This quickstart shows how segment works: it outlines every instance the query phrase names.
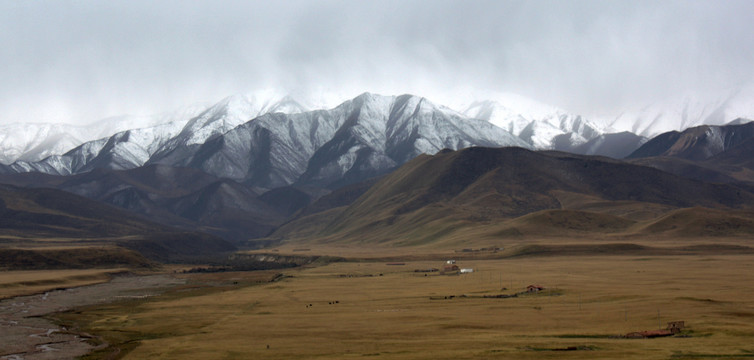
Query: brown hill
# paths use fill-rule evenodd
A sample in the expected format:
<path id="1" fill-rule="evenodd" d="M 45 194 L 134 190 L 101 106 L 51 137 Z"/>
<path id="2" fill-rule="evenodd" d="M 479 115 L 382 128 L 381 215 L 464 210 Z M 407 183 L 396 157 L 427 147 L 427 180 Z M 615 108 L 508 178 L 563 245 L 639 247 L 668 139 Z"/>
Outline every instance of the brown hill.
<path id="1" fill-rule="evenodd" d="M 717 237 L 737 235 L 754 235 L 754 212 L 748 211 L 724 211 L 713 209 L 695 207 L 675 210 L 655 220 L 641 225 L 637 232 L 651 234 L 660 234 L 684 237 Z"/>
<path id="2" fill-rule="evenodd" d="M 754 121 L 749 123 L 719 126 L 704 125 L 687 129 L 682 132 L 673 131 L 659 135 L 643 145 L 627 158 L 634 158 L 664 156 L 676 157 L 691 160 L 704 160 L 725 151 L 754 138 Z"/>
<path id="3" fill-rule="evenodd" d="M 733 183 L 740 182 L 754 184 L 754 126 L 754 121 L 741 124 L 731 124 L 723 126 L 701 126 L 688 129 L 682 132 L 670 132 L 659 135 L 642 146 L 629 156 L 631 163 L 654 167 L 677 175 L 708 182 Z"/>
<path id="4" fill-rule="evenodd" d="M 727 183 L 739 183 L 754 184 L 754 137 L 703 160 L 691 160 L 680 157 L 670 156 L 659 156 L 631 159 L 630 162 L 635 164 L 649 166 L 684 177 L 708 182 Z"/>
<path id="5" fill-rule="evenodd" d="M 691 207 L 717 208 L 722 217 L 729 209 L 751 209 L 754 204 L 754 194 L 738 187 L 700 182 L 672 175 L 652 168 L 634 165 L 606 158 L 580 156 L 555 152 L 534 152 L 519 148 L 470 148 L 458 151 L 443 151 L 434 156 L 420 156 L 383 178 L 350 205 L 300 217 L 280 228 L 271 237 L 279 239 L 291 239 L 301 235 L 307 237 L 289 241 L 306 241 L 391 244 L 398 245 L 427 245 L 443 243 L 456 243 L 471 236 L 491 239 L 496 237 L 549 235 L 570 236 L 581 234 L 635 234 L 637 225 L 653 221 L 670 210 Z"/>
<path id="6" fill-rule="evenodd" d="M 563 235 L 564 232 L 571 233 L 590 233 L 597 232 L 605 234 L 624 232 L 638 222 L 621 217 L 602 213 L 573 210 L 544 210 L 504 222 L 499 232 L 501 236 L 517 234 Z"/>

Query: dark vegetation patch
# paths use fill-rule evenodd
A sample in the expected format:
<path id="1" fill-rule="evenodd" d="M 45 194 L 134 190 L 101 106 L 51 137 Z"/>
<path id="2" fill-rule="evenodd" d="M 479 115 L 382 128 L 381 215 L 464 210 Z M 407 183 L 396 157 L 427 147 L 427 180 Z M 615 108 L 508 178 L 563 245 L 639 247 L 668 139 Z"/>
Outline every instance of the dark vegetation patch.
<path id="1" fill-rule="evenodd" d="M 135 251 L 119 247 L 112 246 L 110 247 L 96 247 L 61 249 L 0 249 L 0 268 L 7 270 L 42 270 L 65 269 L 106 268 L 116 266 L 135 268 L 153 268 L 158 265 Z"/>
<path id="2" fill-rule="evenodd" d="M 749 254 L 754 252 L 754 248 L 745 246 L 718 244 L 697 245 L 693 246 L 673 247 L 656 247 L 646 246 L 628 243 L 616 243 L 614 244 L 594 244 L 546 245 L 526 245 L 514 250 L 506 257 L 533 257 L 556 256 L 604 255 L 654 255 L 658 256 L 677 255 L 705 255 L 714 254 L 718 255 L 735 254 Z"/>
<path id="3" fill-rule="evenodd" d="M 603 245 L 530 245 L 524 246 L 514 252 L 510 257 L 558 256 L 574 256 L 592 254 L 615 255 L 638 254 L 646 254 L 652 252 L 653 248 L 635 244 L 607 244 Z"/>
<path id="4" fill-rule="evenodd" d="M 678 352 L 670 356 L 675 359 L 696 359 L 719 358 L 727 359 L 734 358 L 754 358 L 754 352 L 747 350 L 740 350 L 743 352 L 736 354 L 708 354 L 692 352 Z"/>
<path id="5" fill-rule="evenodd" d="M 552 337 L 559 338 L 572 339 L 581 338 L 598 339 L 615 338 L 615 335 L 597 334 L 564 334 L 560 335 L 557 335 Z"/>
<path id="6" fill-rule="evenodd" d="M 589 351 L 598 350 L 599 348 L 593 345 L 575 345 L 577 346 L 555 347 L 551 348 L 545 347 L 538 347 L 528 346 L 523 348 L 523 350 L 530 351 Z"/>
<path id="7" fill-rule="evenodd" d="M 156 261 L 177 263 L 178 262 L 200 262 L 210 260 L 214 258 L 221 258 L 236 249 L 233 245 L 218 237 L 208 234 L 193 232 L 166 232 L 164 233 L 156 233 L 145 235 L 139 239 L 123 240 L 117 241 L 118 245 L 137 251 L 146 257 Z"/>
<path id="8" fill-rule="evenodd" d="M 721 312 L 721 314 L 728 316 L 738 317 L 743 318 L 754 318 L 754 312 L 738 311 L 731 311 L 729 312 Z"/>
<path id="9" fill-rule="evenodd" d="M 720 301 L 709 298 L 705 298 L 687 297 L 679 297 L 675 299 L 682 300 L 692 301 L 713 304 L 721 304 L 725 302 L 721 301 Z"/>
<path id="10" fill-rule="evenodd" d="M 217 273 L 237 271 L 250 271 L 263 270 L 282 269 L 308 265 L 323 265 L 334 262 L 344 261 L 344 258 L 329 256 L 297 256 L 274 254 L 242 254 L 236 253 L 211 265 L 202 267 L 197 267 L 184 271 L 186 273 Z"/>

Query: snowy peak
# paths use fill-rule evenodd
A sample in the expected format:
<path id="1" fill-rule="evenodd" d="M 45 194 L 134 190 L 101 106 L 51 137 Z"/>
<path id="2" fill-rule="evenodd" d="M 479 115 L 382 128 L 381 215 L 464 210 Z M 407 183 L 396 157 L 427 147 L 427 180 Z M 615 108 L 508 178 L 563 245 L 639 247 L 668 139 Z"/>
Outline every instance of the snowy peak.
<path id="1" fill-rule="evenodd" d="M 186 132 L 191 134 L 187 140 L 191 144 L 199 144 L 211 136 L 225 132 L 259 115 L 270 112 L 297 113 L 310 110 L 294 97 L 270 90 L 266 90 L 246 95 L 236 95 L 228 97 L 213 105 L 199 104 L 184 107 L 174 111 L 152 115 L 128 115 L 109 117 L 84 126 L 61 124 L 12 124 L 0 126 L 0 163 L 9 164 L 18 160 L 28 162 L 37 162 L 53 155 L 61 155 L 86 142 L 109 137 L 129 130 L 142 129 L 152 129 L 145 131 L 153 133 L 169 128 L 172 136 L 176 135 L 173 130 L 179 125 L 178 131 L 185 127 Z M 156 137 L 164 138 L 158 134 L 152 134 Z"/>
<path id="2" fill-rule="evenodd" d="M 521 115 L 531 120 L 549 117 L 553 114 L 560 114 L 566 112 L 559 108 L 538 102 L 520 95 L 509 93 L 499 93 L 493 94 L 487 100 L 475 101 L 467 107 L 467 111 L 473 107 L 477 107 L 481 110 L 483 109 L 494 113 L 500 111 L 502 115 L 511 114 Z"/>
<path id="3" fill-rule="evenodd" d="M 0 163 L 9 164 L 17 160 L 28 161 L 37 161 L 53 154 L 60 154 L 88 140 L 91 136 L 86 128 L 60 124 L 11 124 L 0 127 Z"/>
<path id="4" fill-rule="evenodd" d="M 277 94 L 272 92 L 262 92 L 249 95 L 233 95 L 222 100 L 188 122 L 182 132 L 184 145 L 190 145 L 201 144 L 211 137 L 228 131 L 254 118 L 267 113 L 281 112 L 290 114 L 303 112 L 308 110 L 290 96 Z"/>
<path id="5" fill-rule="evenodd" d="M 485 120 L 519 137 L 537 149 L 557 149 L 557 139 L 571 138 L 573 145 L 582 144 L 604 133 L 599 127 L 578 115 L 570 114 L 559 108 L 539 103 L 533 100 L 513 94 L 504 93 L 487 100 L 475 101 L 465 107 L 463 114 L 470 117 Z"/>
<path id="6" fill-rule="evenodd" d="M 228 178 L 269 189 L 295 183 L 312 185 L 337 187 L 383 173 L 423 153 L 435 153 L 445 148 L 455 149 L 472 146 L 529 146 L 525 142 L 485 121 L 467 118 L 449 109 L 435 105 L 423 98 L 411 95 L 391 96 L 364 93 L 330 110 L 319 110 L 294 114 L 268 113 L 236 127 L 225 133 L 209 139 L 197 148 L 188 147 L 160 159 L 160 162 L 195 167 L 214 175 Z"/>
<path id="7" fill-rule="evenodd" d="M 85 126 L 79 126 L 64 124 L 37 124 L 31 123 L 0 126 L 0 163 L 9 164 L 18 160 L 28 162 L 40 161 L 52 155 L 61 155 L 86 142 L 109 137 L 115 134 L 129 130 L 153 127 L 170 123 L 178 122 L 182 125 L 205 109 L 205 106 L 195 105 L 179 109 L 173 112 L 144 116 L 126 115 L 106 118 Z"/>
<path id="8" fill-rule="evenodd" d="M 351 111 L 343 114 L 347 119 L 332 139 L 315 152 L 299 182 L 331 187 L 356 182 L 385 172 L 408 161 L 421 154 L 433 154 L 445 148 L 458 149 L 473 146 L 519 146 L 528 147 L 528 145 L 505 131 L 481 120 L 469 119 L 447 108 L 437 106 L 424 98 L 412 95 L 390 96 L 383 96 L 366 93 L 356 98 L 351 105 Z"/>
<path id="9" fill-rule="evenodd" d="M 570 150 L 602 134 L 589 121 L 556 108 L 513 95 L 500 96 L 492 100 L 473 102 L 467 109 L 468 116 L 414 95 L 385 96 L 366 92 L 329 110 L 309 111 L 294 97 L 273 92 L 263 92 L 255 94 L 230 96 L 207 108 L 192 118 L 177 120 L 157 126 L 127 130 L 104 140 L 85 144 L 62 155 L 56 155 L 37 162 L 19 162 L 10 166 L 15 172 L 36 171 L 59 174 L 74 174 L 98 168 L 129 169 L 150 164 L 196 167 L 216 176 L 229 178 L 267 188 L 302 183 L 329 186 L 340 180 L 352 182 L 385 172 L 421 154 L 433 154 L 443 149 L 459 149 L 474 146 L 512 146 L 542 149 Z"/>
<path id="10" fill-rule="evenodd" d="M 292 114 L 304 112 L 310 110 L 310 108 L 304 106 L 298 101 L 289 95 L 287 95 L 281 99 L 265 110 L 262 111 L 265 113 L 279 113 Z"/>

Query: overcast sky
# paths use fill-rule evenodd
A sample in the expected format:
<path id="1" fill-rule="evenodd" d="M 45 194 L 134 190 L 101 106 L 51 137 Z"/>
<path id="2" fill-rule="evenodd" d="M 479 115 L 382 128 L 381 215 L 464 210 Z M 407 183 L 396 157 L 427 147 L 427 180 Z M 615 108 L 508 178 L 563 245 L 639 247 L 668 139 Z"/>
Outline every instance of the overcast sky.
<path id="1" fill-rule="evenodd" d="M 266 88 L 301 94 L 324 91 L 351 97 L 365 91 L 387 94 L 415 93 L 441 103 L 464 91 L 516 93 L 581 114 L 606 113 L 680 93 L 719 91 L 754 81 L 754 1 L 604 1 L 408 1 L 295 1 L 133 1 L 48 1 L 0 0 L 0 122 L 57 122 L 86 123 L 112 115 L 156 113 L 199 102 L 214 102 L 226 96 Z"/>

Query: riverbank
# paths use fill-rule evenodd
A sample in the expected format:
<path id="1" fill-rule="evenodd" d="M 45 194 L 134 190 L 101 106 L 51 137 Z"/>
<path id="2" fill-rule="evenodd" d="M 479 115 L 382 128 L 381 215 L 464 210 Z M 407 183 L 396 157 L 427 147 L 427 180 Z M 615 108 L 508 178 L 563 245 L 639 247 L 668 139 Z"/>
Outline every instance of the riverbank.
<path id="1" fill-rule="evenodd" d="M 110 282 L 50 291 L 41 294 L 9 298 L 0 301 L 0 360 L 12 360 L 73 359 L 93 351 L 95 347 L 88 342 L 88 335 L 74 333 L 47 320 L 43 316 L 72 309 L 83 306 L 107 303 L 128 298 L 140 298 L 158 295 L 170 287 L 177 285 L 184 284 L 187 280 L 164 274 L 158 275 L 136 275 L 126 273 L 114 276 Z"/>

